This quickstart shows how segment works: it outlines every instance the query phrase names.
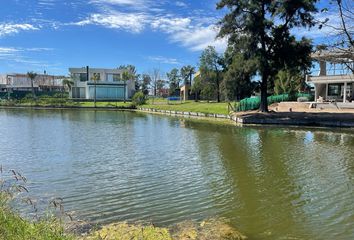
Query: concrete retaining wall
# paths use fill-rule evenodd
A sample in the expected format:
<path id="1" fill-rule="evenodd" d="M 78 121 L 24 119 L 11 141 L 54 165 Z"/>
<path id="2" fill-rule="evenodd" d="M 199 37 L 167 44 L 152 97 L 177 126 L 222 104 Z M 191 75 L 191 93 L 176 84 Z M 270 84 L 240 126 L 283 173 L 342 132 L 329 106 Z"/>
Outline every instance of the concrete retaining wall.
<path id="1" fill-rule="evenodd" d="M 155 112 L 168 115 L 180 115 L 184 116 L 201 117 L 213 118 L 224 119 L 231 119 L 231 116 L 222 114 L 212 114 L 196 112 L 188 112 L 176 111 L 162 110 L 151 108 L 138 108 L 138 110 L 142 111 L 151 112 Z"/>

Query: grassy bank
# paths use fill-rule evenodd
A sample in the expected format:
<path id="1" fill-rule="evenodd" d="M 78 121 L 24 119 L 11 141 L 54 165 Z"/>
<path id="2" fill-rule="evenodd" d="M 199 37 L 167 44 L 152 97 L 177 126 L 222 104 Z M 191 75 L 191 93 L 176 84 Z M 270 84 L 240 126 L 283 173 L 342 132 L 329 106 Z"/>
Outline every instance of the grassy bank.
<path id="1" fill-rule="evenodd" d="M 213 114 L 221 114 L 228 115 L 228 103 L 223 102 L 221 103 L 212 102 L 178 101 L 169 101 L 165 99 L 151 99 L 147 101 L 148 102 L 140 107 L 147 108 L 152 108 L 160 110 L 166 110 L 186 112 L 195 112 Z M 0 100 L 0 106 L 9 107 L 50 107 L 83 108 L 95 108 L 94 102 L 81 102 L 73 101 L 67 98 L 63 98 L 59 96 L 55 97 L 41 96 L 35 100 L 31 97 L 26 97 L 22 99 L 18 100 Z M 103 108 L 129 109 L 133 109 L 136 107 L 130 102 L 125 102 L 101 101 L 96 103 L 96 107 Z"/>
<path id="2" fill-rule="evenodd" d="M 74 237 L 64 233 L 64 228 L 62 224 L 61 218 L 56 217 L 50 212 L 39 212 L 35 200 L 31 199 L 27 185 L 26 187 L 27 180 L 24 176 L 14 170 L 10 169 L 11 170 L 4 169 L 2 165 L 0 165 L 0 240 L 30 240 L 73 240 Z M 18 207 L 31 208 L 34 214 L 32 221 L 25 219 L 13 209 L 13 205 Z"/>
<path id="3" fill-rule="evenodd" d="M 0 102 L 0 106 L 9 107 L 56 107 L 77 108 L 81 108 L 79 107 L 88 108 L 95 108 L 94 102 L 78 102 L 67 99 L 53 98 L 40 98 L 36 100 L 31 99 L 13 100 L 7 101 L 9 100 L 3 100 Z M 103 102 L 97 102 L 95 107 L 104 108 L 111 108 L 126 109 L 130 109 L 134 108 L 131 102 L 114 102 L 107 101 Z"/>
<path id="4" fill-rule="evenodd" d="M 141 107 L 146 108 L 152 108 L 162 110 L 178 111 L 185 112 L 196 112 L 214 114 L 228 114 L 228 103 L 223 102 L 219 103 L 213 102 L 203 102 L 187 101 L 183 102 L 179 101 L 168 101 L 164 99 L 157 99 L 153 100 L 149 99 L 147 103 L 141 106 Z"/>
<path id="5" fill-rule="evenodd" d="M 10 208 L 8 202 L 8 198 L 4 192 L 0 192 L 0 240 L 91 240 L 100 240 L 104 239 L 109 240 L 137 240 L 141 239 L 148 240 L 196 240 L 200 239 L 207 240 L 242 240 L 247 238 L 236 230 L 223 219 L 210 219 L 201 222 L 187 221 L 167 227 L 157 227 L 152 224 L 129 224 L 125 222 L 119 222 L 92 229 L 88 232 L 81 232 L 71 227 L 71 232 L 65 231 L 63 222 L 54 217 L 32 221 L 24 219 Z M 66 225 L 75 225 L 75 223 Z"/>
<path id="6" fill-rule="evenodd" d="M 64 233 L 64 229 L 60 222 L 55 219 L 49 220 L 44 220 L 33 222 L 25 220 L 6 206 L 0 206 L 0 240 L 17 240 L 21 239 L 46 240 L 72 240 L 75 238 Z"/>

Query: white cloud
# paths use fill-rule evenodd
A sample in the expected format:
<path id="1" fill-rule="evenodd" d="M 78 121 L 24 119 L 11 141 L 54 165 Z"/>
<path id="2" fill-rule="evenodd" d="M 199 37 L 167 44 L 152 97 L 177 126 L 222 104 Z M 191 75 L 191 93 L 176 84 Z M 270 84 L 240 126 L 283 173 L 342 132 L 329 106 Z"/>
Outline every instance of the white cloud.
<path id="1" fill-rule="evenodd" d="M 180 18 L 161 17 L 161 18 L 154 19 L 151 23 L 151 27 L 155 30 L 159 30 L 168 34 L 171 41 L 178 43 L 187 48 L 193 51 L 199 51 L 203 50 L 208 46 L 213 46 L 220 52 L 224 51 L 227 45 L 227 39 L 216 39 L 218 32 L 217 27 L 213 24 L 203 24 L 206 22 L 204 19 Z"/>
<path id="2" fill-rule="evenodd" d="M 176 1 L 175 4 L 176 6 L 181 7 L 188 7 L 188 5 L 184 2 L 180 1 Z"/>
<path id="3" fill-rule="evenodd" d="M 159 17 L 161 18 L 156 18 L 151 21 L 150 23 L 152 28 L 156 30 L 161 30 L 167 33 L 174 33 L 179 31 L 183 31 L 186 29 L 190 28 L 191 23 L 191 19 L 189 18 L 177 18 L 163 17 Z"/>
<path id="4" fill-rule="evenodd" d="M 150 0 L 90 0 L 89 3 L 94 4 L 99 6 L 103 9 L 107 9 L 111 7 L 122 7 L 134 9 L 150 9 L 154 7 L 155 6 L 159 5 L 159 2 Z"/>
<path id="5" fill-rule="evenodd" d="M 182 16 L 178 16 L 174 14 L 164 13 L 165 9 L 158 8 L 155 12 L 156 6 L 162 6 L 168 2 L 164 0 L 157 1 L 145 0 L 89 0 L 89 3 L 98 5 L 98 12 L 92 14 L 80 21 L 69 24 L 70 25 L 84 26 L 87 25 L 96 25 L 114 29 L 118 29 L 134 33 L 140 33 L 146 29 L 150 29 L 154 31 L 166 34 L 169 41 L 176 43 L 193 51 L 201 51 L 210 45 L 215 46 L 218 51 L 223 51 L 226 47 L 226 40 L 215 40 L 218 31 L 215 27 L 216 17 L 205 17 L 193 14 L 189 16 L 187 12 Z M 174 5 L 182 7 L 188 6 L 183 0 L 174 2 Z"/>
<path id="6" fill-rule="evenodd" d="M 116 5 L 132 5 L 141 4 L 145 2 L 144 0 L 92 0 L 89 2 L 94 3 L 102 3 L 100 4 L 104 3 Z"/>
<path id="7" fill-rule="evenodd" d="M 0 23 L 0 37 L 7 35 L 19 33 L 21 31 L 38 30 L 40 29 L 30 24 L 20 24 L 4 23 Z"/>
<path id="8" fill-rule="evenodd" d="M 150 60 L 156 62 L 167 64 L 176 65 L 181 64 L 177 59 L 173 58 L 169 58 L 161 56 L 151 56 L 147 58 Z"/>
<path id="9" fill-rule="evenodd" d="M 81 26 L 94 24 L 92 25 L 100 25 L 108 28 L 119 29 L 123 29 L 130 32 L 137 33 L 141 32 L 144 28 L 144 27 L 146 20 L 146 16 L 143 14 L 124 13 L 115 11 L 109 14 L 93 14 L 86 19 L 72 24 Z"/>
<path id="10" fill-rule="evenodd" d="M 28 67 L 41 67 L 39 68 L 56 66 L 59 64 L 55 63 L 47 63 L 47 62 L 34 59 L 33 56 L 34 52 L 36 53 L 50 51 L 55 50 L 51 48 L 29 48 L 7 47 L 1 47 L 0 45 L 0 61 L 3 60 L 8 65 L 12 63 L 17 64 L 19 63 L 24 64 Z"/>

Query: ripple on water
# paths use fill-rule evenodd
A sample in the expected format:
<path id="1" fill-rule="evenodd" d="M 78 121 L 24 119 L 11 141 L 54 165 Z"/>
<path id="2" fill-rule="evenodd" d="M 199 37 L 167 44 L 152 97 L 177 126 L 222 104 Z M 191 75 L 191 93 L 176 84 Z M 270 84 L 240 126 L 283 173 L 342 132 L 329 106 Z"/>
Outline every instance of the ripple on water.
<path id="1" fill-rule="evenodd" d="M 354 173 L 354 134 L 324 130 L 279 128 L 238 128 L 231 126 L 222 126 L 185 120 L 182 127 L 180 120 L 160 116 L 138 115 L 131 113 L 114 113 L 86 111 L 38 112 L 21 112 L 0 110 L 0 152 L 2 156 L 1 164 L 10 168 L 19 168 L 28 178 L 34 195 L 49 198 L 59 196 L 64 198 L 66 210 L 75 210 L 79 217 L 101 223 L 109 223 L 123 220 L 132 221 L 143 220 L 153 222 L 158 225 L 167 225 L 190 219 L 200 220 L 212 216 L 223 216 L 229 218 L 236 227 L 253 239 L 282 239 L 287 238 L 310 239 L 354 239 L 354 189 L 353 185 Z"/>

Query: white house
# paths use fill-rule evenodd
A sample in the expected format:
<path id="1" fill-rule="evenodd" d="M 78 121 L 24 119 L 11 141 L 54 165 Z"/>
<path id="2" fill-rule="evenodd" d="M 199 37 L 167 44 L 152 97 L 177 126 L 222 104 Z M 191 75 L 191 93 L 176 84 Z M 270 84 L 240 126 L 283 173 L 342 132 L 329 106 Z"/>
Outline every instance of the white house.
<path id="1" fill-rule="evenodd" d="M 348 49 L 346 50 L 321 50 L 316 52 L 311 55 L 312 59 L 313 59 L 319 63 L 319 71 L 317 75 L 313 75 L 307 76 L 307 82 L 313 84 L 315 89 L 315 100 L 322 99 L 325 101 L 338 101 L 345 102 L 352 101 L 354 96 L 353 92 L 354 88 L 354 77 L 353 73 L 354 65 L 354 49 Z"/>
<path id="2" fill-rule="evenodd" d="M 122 100 L 129 99 L 133 96 L 135 89 L 135 84 L 134 80 L 122 81 L 122 75 L 125 70 L 118 69 L 114 69 L 92 68 L 82 67 L 84 68 L 69 68 L 69 70 L 71 77 L 74 82 L 69 95 L 72 99 L 90 99 L 92 100 L 96 98 L 98 100 Z"/>

